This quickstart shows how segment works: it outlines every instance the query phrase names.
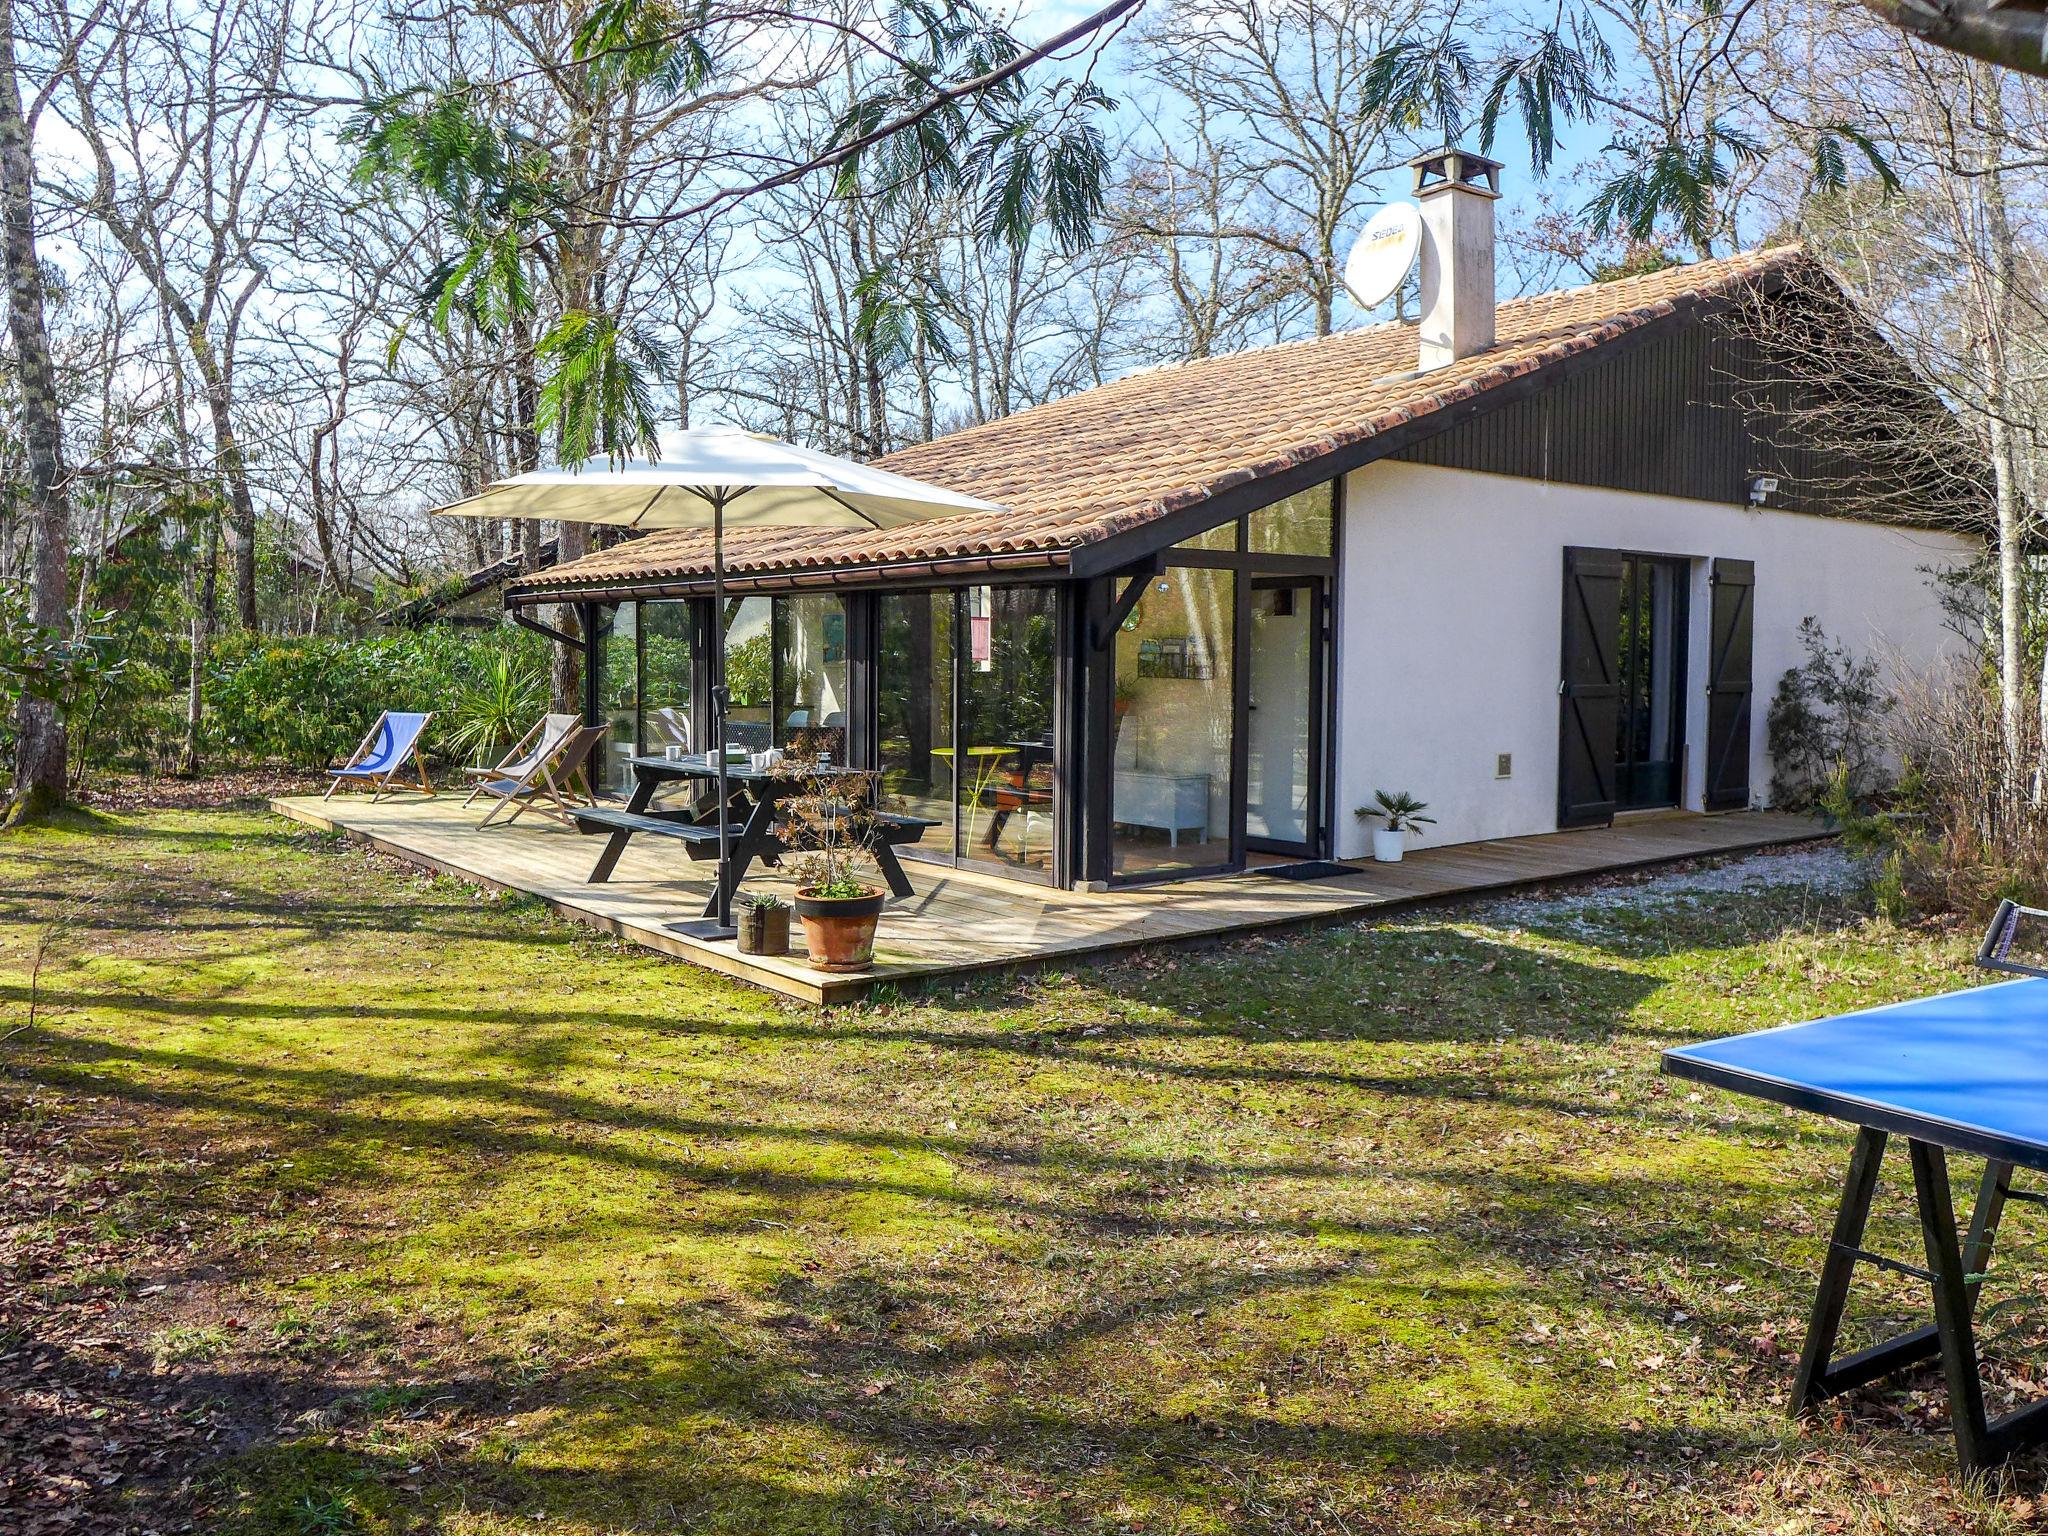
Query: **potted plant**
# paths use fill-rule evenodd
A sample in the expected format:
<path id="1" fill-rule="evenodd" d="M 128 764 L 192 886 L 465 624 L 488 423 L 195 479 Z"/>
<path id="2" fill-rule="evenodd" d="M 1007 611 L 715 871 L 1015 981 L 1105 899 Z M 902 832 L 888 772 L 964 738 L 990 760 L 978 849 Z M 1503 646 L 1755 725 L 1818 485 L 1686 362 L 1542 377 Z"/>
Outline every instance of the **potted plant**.
<path id="1" fill-rule="evenodd" d="M 790 908 L 778 895 L 765 892 L 750 892 L 739 895 L 738 951 L 746 955 L 781 956 L 789 952 Z"/>
<path id="2" fill-rule="evenodd" d="M 863 971 L 872 963 L 873 939 L 887 892 L 860 879 L 859 866 L 867 858 L 875 836 L 875 774 L 828 770 L 813 758 L 794 767 L 804 793 L 786 800 L 792 844 L 800 850 L 794 861 L 798 883 L 793 909 L 803 924 L 809 963 L 817 969 L 839 972 Z"/>
<path id="3" fill-rule="evenodd" d="M 1373 857 L 1378 862 L 1399 862 L 1403 859 L 1406 833 L 1435 823 L 1434 818 L 1425 814 L 1428 805 L 1407 792 L 1390 792 L 1382 790 L 1376 792 L 1373 805 L 1356 808 L 1355 814 L 1360 821 L 1382 821 L 1384 826 L 1375 828 L 1372 834 Z"/>

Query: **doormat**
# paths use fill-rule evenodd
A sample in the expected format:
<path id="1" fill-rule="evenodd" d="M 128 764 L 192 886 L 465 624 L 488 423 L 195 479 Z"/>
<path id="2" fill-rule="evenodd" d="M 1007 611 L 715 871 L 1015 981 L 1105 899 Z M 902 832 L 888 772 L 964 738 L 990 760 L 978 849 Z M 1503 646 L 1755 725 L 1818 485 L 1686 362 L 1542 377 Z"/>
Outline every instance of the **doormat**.
<path id="1" fill-rule="evenodd" d="M 1289 880 L 1311 880 L 1358 874 L 1359 870 L 1352 866 L 1330 860 L 1309 860 L 1260 868 L 1254 871 L 1261 876 Z"/>

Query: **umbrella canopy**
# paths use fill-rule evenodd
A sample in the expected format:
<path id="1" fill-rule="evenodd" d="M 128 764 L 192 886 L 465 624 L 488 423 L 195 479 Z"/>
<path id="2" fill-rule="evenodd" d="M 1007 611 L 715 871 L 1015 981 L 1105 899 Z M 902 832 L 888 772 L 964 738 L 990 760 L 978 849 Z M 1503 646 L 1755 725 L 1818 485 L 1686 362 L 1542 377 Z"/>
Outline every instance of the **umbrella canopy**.
<path id="1" fill-rule="evenodd" d="M 445 515 L 541 519 L 647 529 L 709 526 L 714 535 L 714 603 L 723 607 L 723 530 L 728 526 L 891 527 L 960 513 L 1002 511 L 997 505 L 731 426 L 672 431 L 660 435 L 656 460 L 617 467 L 600 455 L 573 469 L 538 470 L 497 482 L 475 497 L 436 510 Z M 731 932 L 730 800 L 723 724 L 729 703 L 725 685 L 722 629 L 714 624 L 711 640 L 713 748 L 718 779 L 719 872 L 715 915 L 719 931 Z"/>
<path id="2" fill-rule="evenodd" d="M 991 503 L 735 427 L 713 426 L 661 433 L 656 460 L 617 467 L 600 455 L 573 469 L 541 469 L 494 483 L 479 495 L 437 510 L 447 515 L 543 519 L 647 529 L 712 526 L 714 511 L 722 509 L 727 526 L 868 526 L 884 528 L 961 513 L 1000 511 Z"/>

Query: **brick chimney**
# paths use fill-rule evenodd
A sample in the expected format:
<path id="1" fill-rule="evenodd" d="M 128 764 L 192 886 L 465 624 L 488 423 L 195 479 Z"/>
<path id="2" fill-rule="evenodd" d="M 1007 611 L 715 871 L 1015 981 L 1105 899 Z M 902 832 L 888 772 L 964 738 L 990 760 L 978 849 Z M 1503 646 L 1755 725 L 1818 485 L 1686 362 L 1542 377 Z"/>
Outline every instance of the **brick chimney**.
<path id="1" fill-rule="evenodd" d="M 1492 347 L 1495 341 L 1494 203 L 1499 197 L 1500 162 L 1448 145 L 1412 160 L 1415 196 L 1422 212 L 1423 231 L 1419 267 L 1421 315 L 1418 369 L 1425 372 Z"/>

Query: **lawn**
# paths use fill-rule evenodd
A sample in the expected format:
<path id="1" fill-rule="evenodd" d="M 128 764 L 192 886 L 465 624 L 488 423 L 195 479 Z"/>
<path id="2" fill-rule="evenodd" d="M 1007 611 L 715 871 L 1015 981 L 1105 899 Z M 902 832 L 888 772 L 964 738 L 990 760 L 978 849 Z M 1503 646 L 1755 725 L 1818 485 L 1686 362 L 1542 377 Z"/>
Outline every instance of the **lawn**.
<path id="1" fill-rule="evenodd" d="M 1956 1485 L 1934 1378 L 1852 1399 L 1820 1423 L 1792 1427 L 1781 1407 L 1849 1136 L 1839 1128 L 1658 1077 L 1660 1046 L 1970 981 L 1963 931 L 1891 928 L 1805 873 L 1835 866 L 1804 852 L 1753 861 L 1773 884 L 1707 878 L 1488 905 L 827 1012 L 794 1006 L 243 808 L 139 811 L 0 840 L 0 1131 L 9 1150 L 0 1347 L 0 1508 L 79 1508 L 216 1532 L 988 1532 L 2011 1531 L 2036 1525 L 2040 1462 L 1976 1491 Z M 1911 1281 L 1876 1279 L 1851 1316 L 1867 1329 L 1918 1309 Z M 2042 1279 L 2026 1245 L 2048 1215 L 2018 1207 L 2004 1295 Z M 1909 1257 L 1918 1238 L 1894 1178 L 1872 1238 Z M 2015 1340 L 1991 1392 L 2029 1391 L 2038 1358 Z"/>

